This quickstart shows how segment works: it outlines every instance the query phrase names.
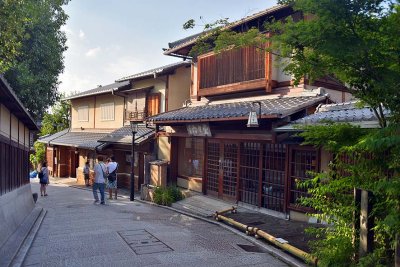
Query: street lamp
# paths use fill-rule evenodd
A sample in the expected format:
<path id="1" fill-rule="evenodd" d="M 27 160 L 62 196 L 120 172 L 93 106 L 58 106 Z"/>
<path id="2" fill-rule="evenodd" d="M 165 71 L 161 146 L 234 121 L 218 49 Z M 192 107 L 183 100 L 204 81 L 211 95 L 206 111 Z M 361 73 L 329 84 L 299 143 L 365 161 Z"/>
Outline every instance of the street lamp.
<path id="1" fill-rule="evenodd" d="M 252 109 L 249 114 L 248 120 L 247 127 L 259 127 L 259 119 L 261 122 L 261 102 L 259 101 L 255 101 L 253 102 L 252 103 Z M 254 104 L 258 104 L 259 106 L 259 118 L 258 120 L 257 116 L 258 118 L 257 113 L 254 109 L 253 111 Z"/>
<path id="2" fill-rule="evenodd" d="M 134 161 L 135 163 L 134 154 L 135 138 L 135 134 L 136 134 L 138 130 L 138 126 L 137 122 L 131 121 L 130 120 L 130 125 L 132 133 L 131 155 L 131 165 L 130 184 L 130 201 L 134 201 Z"/>

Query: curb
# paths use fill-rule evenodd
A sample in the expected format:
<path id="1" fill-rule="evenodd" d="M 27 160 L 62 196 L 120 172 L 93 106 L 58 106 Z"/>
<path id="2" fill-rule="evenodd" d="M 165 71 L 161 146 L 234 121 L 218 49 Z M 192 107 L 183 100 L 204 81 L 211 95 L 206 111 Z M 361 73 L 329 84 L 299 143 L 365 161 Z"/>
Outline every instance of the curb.
<path id="1" fill-rule="evenodd" d="M 22 265 L 29 251 L 38 231 L 39 230 L 42 223 L 47 212 L 44 208 L 41 212 L 40 214 L 36 220 L 28 235 L 14 258 L 10 266 L 15 267 L 23 266 Z"/>
<path id="2" fill-rule="evenodd" d="M 155 203 L 135 198 L 135 201 L 145 204 L 155 206 L 161 208 L 167 209 L 181 214 L 213 224 L 221 227 L 239 236 L 240 236 L 248 241 L 261 247 L 273 256 L 286 263 L 291 266 L 298 267 L 306 267 L 307 265 L 303 262 L 287 254 L 281 250 L 270 245 L 266 243 L 256 239 L 253 237 L 249 236 L 242 232 L 223 223 L 219 222 L 213 220 L 198 214 L 192 213 L 177 209 L 172 207 L 159 205 Z M 83 190 L 90 191 L 90 189 L 77 186 L 73 185 L 67 185 L 70 187 Z M 123 195 L 126 200 L 130 198 L 124 195 Z"/>

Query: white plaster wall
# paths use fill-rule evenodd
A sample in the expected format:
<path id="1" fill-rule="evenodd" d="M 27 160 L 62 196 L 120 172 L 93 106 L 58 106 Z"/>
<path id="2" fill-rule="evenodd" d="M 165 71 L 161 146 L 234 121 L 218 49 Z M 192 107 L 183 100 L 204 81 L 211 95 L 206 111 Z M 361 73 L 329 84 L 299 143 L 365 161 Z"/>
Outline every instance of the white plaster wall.
<path id="1" fill-rule="evenodd" d="M 8 238 L 16 231 L 18 227 L 23 221 L 32 211 L 34 207 L 34 203 L 30 184 L 27 184 L 4 195 L 0 196 L 0 247 L 4 245 Z"/>
<path id="2" fill-rule="evenodd" d="M 0 104 L 0 134 L 8 138 L 10 137 L 10 112 L 4 105 Z"/>
<path id="3" fill-rule="evenodd" d="M 18 142 L 18 138 L 19 132 L 18 128 L 19 124 L 18 118 L 15 115 L 11 114 L 11 139 L 16 142 Z"/>

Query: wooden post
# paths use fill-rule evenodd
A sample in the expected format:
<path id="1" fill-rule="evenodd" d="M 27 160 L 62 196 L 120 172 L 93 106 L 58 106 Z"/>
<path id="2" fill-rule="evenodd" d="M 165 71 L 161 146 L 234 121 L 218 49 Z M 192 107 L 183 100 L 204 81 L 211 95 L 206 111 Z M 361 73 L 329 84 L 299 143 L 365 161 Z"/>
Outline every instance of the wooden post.
<path id="1" fill-rule="evenodd" d="M 371 215 L 372 209 L 373 193 L 365 190 L 361 190 L 361 200 L 360 223 L 360 242 L 359 251 L 360 257 L 362 257 L 369 253 L 373 251 L 374 232 L 372 229 L 374 225 L 374 219 Z"/>
<path id="2" fill-rule="evenodd" d="M 354 202 L 355 208 L 353 214 L 353 236 L 352 240 L 353 246 L 355 249 L 355 253 L 354 258 L 357 262 L 358 258 L 358 253 L 356 252 L 356 248 L 359 248 L 360 244 L 359 240 L 360 228 L 360 219 L 361 199 L 361 189 L 355 188 L 354 189 Z"/>
<path id="3" fill-rule="evenodd" d="M 395 267 L 400 267 L 400 235 L 398 234 L 396 234 L 396 238 L 395 253 Z"/>

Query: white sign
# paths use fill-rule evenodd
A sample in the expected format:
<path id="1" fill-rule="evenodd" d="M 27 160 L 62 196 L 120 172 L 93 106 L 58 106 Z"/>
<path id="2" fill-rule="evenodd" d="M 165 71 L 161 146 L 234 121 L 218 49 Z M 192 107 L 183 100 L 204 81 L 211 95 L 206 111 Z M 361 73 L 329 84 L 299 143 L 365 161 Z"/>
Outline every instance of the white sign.
<path id="1" fill-rule="evenodd" d="M 187 124 L 187 131 L 190 136 L 211 137 L 212 136 L 211 133 L 211 131 L 208 123 L 198 123 L 196 124 Z"/>

